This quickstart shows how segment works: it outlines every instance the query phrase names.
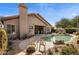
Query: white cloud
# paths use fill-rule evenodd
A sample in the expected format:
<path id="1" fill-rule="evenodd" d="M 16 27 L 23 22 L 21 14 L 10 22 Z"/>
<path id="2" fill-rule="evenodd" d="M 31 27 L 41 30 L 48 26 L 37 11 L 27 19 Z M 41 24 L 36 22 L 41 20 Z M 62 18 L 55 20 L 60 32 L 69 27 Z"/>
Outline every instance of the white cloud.
<path id="1" fill-rule="evenodd" d="M 72 13 L 72 16 L 77 16 L 77 14 L 76 13 Z"/>
<path id="2" fill-rule="evenodd" d="M 4 15 L 4 17 L 10 16 L 12 15 Z"/>

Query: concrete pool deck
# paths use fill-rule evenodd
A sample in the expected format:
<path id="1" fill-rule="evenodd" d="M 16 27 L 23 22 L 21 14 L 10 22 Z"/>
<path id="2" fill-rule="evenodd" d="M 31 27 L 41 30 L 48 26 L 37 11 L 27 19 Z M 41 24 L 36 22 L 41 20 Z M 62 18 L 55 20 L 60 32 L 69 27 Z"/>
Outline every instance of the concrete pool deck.
<path id="1" fill-rule="evenodd" d="M 44 35 L 46 34 L 42 35 L 37 35 L 31 38 L 24 40 L 19 43 L 19 48 L 23 50 L 23 51 L 15 55 L 25 55 L 26 54 L 25 50 L 26 52 L 27 47 L 31 42 L 35 42 L 36 46 L 36 52 L 35 53 L 38 54 L 37 52 L 39 52 L 39 41 L 42 40 L 42 37 L 50 36 L 52 34 Z M 45 42 L 46 44 L 45 48 L 46 46 L 46 50 L 50 49 L 48 48 L 53 48 L 55 45 L 54 46 L 53 42 Z M 68 41 L 70 42 L 66 42 L 69 43 L 73 40 Z"/>
<path id="2" fill-rule="evenodd" d="M 69 35 L 72 36 L 71 40 L 70 40 L 67 42 L 64 43 L 70 43 L 74 40 L 76 39 L 74 38 L 78 37 L 72 34 Z"/>
<path id="3" fill-rule="evenodd" d="M 41 35 L 37 35 L 31 38 L 24 40 L 19 43 L 19 47 L 22 51 L 23 49 L 23 51 L 15 55 L 25 55 L 25 50 L 26 50 L 28 45 L 32 42 L 35 42 L 36 46 L 36 52 L 39 51 L 39 41 L 42 40 L 42 37 L 49 36 L 51 34 L 46 35 L 45 34 Z M 46 44 L 45 48 L 46 46 L 46 50 L 48 50 L 48 49 L 53 47 L 54 46 L 53 42 L 45 42 Z"/>

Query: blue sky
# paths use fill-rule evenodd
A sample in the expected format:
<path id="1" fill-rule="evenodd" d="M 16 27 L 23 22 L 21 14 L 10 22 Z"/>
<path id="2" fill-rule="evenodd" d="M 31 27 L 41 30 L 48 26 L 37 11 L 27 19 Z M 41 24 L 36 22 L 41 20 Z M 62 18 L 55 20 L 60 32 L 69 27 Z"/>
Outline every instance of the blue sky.
<path id="1" fill-rule="evenodd" d="M 47 3 L 35 3 L 37 4 L 33 3 L 28 3 L 26 4 L 28 8 L 28 11 L 26 12 L 31 13 L 38 13 L 46 19 L 49 23 L 54 24 L 58 21 L 62 19 L 60 18 L 70 18 L 70 19 L 76 16 L 77 15 L 79 15 L 79 4 L 75 3 L 75 4 L 73 3 L 69 4 L 71 3 L 62 3 L 64 4 L 60 3 L 51 3 L 53 4 Z M 7 16 L 14 15 L 18 14 L 18 4 L 16 3 L 3 3 L 1 4 L 0 2 L 0 16 Z"/>

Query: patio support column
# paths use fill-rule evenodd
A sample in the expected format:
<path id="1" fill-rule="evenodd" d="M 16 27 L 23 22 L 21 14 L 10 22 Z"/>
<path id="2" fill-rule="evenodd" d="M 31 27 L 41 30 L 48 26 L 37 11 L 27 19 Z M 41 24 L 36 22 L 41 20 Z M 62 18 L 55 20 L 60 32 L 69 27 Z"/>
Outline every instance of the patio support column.
<path id="1" fill-rule="evenodd" d="M 46 29 L 45 25 L 43 30 L 44 34 L 46 34 Z"/>

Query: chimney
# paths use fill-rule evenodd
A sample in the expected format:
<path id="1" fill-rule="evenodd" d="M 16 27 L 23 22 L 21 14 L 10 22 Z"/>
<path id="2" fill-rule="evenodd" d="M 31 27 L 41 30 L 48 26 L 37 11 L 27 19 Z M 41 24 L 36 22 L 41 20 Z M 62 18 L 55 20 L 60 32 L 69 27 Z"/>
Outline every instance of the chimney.
<path id="1" fill-rule="evenodd" d="M 23 3 L 19 3 L 19 8 L 18 6 L 19 10 L 19 30 L 20 38 L 24 36 L 24 35 L 28 33 L 28 23 L 27 10 L 27 6 Z"/>

